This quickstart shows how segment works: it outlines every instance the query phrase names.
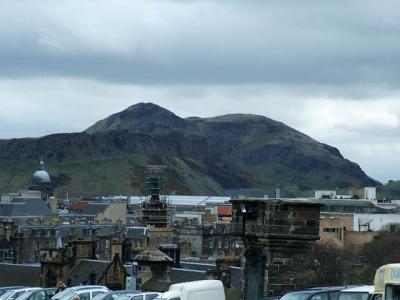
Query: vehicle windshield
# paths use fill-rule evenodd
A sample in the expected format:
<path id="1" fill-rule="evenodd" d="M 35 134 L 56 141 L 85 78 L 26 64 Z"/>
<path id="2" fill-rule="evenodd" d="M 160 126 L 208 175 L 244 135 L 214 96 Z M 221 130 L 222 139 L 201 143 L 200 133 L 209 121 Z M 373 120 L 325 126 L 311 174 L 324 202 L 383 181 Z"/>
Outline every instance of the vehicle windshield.
<path id="1" fill-rule="evenodd" d="M 29 295 L 23 299 L 18 298 L 18 300 L 47 300 L 51 298 L 47 295 L 47 294 L 45 290 L 36 290 L 38 291 L 34 291 L 30 293 L 29 294 Z"/>
<path id="2" fill-rule="evenodd" d="M 293 292 L 289 293 L 280 298 L 280 300 L 306 300 L 310 295 L 310 293 L 308 292 Z"/>
<path id="3" fill-rule="evenodd" d="M 64 290 L 59 292 L 52 297 L 52 299 L 59 299 L 65 295 L 71 292 L 71 290 L 72 289 L 68 288 Z"/>
<path id="4" fill-rule="evenodd" d="M 0 290 L 0 296 L 4 294 L 9 290 L 6 289 L 2 289 L 4 290 Z"/>
<path id="5" fill-rule="evenodd" d="M 31 292 L 27 292 L 23 294 L 16 299 L 20 300 L 24 300 L 28 298 L 34 291 L 29 291 Z"/>
<path id="6" fill-rule="evenodd" d="M 110 293 L 98 295 L 94 298 L 91 300 L 127 300 L 129 299 L 134 295 L 138 293 L 127 292 L 125 293 L 120 292 L 112 292 Z"/>
<path id="7" fill-rule="evenodd" d="M 93 300 L 102 300 L 109 294 L 100 294 L 96 295 L 96 296 L 91 299 Z"/>
<path id="8" fill-rule="evenodd" d="M 341 300 L 367 300 L 369 296 L 369 293 L 367 292 L 340 292 L 338 298 L 336 299 Z"/>
<path id="9" fill-rule="evenodd" d="M 59 300 L 64 299 L 72 299 L 72 298 L 76 293 L 77 292 L 73 290 L 71 291 L 71 290 L 69 291 L 60 297 L 56 298 Z"/>
<path id="10" fill-rule="evenodd" d="M 5 300 L 11 296 L 11 295 L 16 291 L 12 290 L 10 291 L 9 291 L 4 294 L 0 297 L 0 300 Z"/>

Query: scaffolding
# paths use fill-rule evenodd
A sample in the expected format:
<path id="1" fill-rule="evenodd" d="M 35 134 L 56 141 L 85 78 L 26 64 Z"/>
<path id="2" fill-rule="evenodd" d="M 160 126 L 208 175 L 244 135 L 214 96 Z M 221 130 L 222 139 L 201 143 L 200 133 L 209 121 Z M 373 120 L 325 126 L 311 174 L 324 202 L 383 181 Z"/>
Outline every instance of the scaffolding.
<path id="1" fill-rule="evenodd" d="M 149 165 L 146 169 L 144 191 L 146 196 L 145 200 L 142 204 L 141 215 L 141 220 L 143 225 L 148 226 L 153 226 L 159 228 L 168 227 L 169 223 L 169 210 L 167 200 L 165 195 L 164 186 L 166 179 L 165 172 L 166 166 L 160 165 Z"/>

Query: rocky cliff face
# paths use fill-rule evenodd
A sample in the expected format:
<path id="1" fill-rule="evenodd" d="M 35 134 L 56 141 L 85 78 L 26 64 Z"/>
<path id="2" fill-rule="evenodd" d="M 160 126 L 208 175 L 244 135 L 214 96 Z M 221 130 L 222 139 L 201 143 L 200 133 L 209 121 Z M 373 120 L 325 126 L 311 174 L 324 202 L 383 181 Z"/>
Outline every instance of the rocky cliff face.
<path id="1" fill-rule="evenodd" d="M 168 165 L 170 189 L 185 193 L 208 194 L 221 194 L 224 188 L 241 187 L 288 187 L 295 191 L 317 188 L 374 185 L 378 183 L 367 176 L 358 165 L 343 158 L 338 149 L 320 143 L 284 124 L 261 116 L 236 114 L 209 118 L 180 118 L 171 112 L 151 103 L 140 103 L 96 123 L 82 133 L 55 134 L 36 139 L 16 139 L 0 141 L 0 190 L 5 191 L 12 191 L 22 187 L 29 182 L 28 170 L 33 171 L 35 163 L 42 154 L 49 166 L 50 171 L 56 180 L 60 177 L 56 191 L 86 195 L 132 193 L 139 190 L 139 182 L 135 186 L 134 177 L 138 181 L 147 163 L 162 163 Z"/>

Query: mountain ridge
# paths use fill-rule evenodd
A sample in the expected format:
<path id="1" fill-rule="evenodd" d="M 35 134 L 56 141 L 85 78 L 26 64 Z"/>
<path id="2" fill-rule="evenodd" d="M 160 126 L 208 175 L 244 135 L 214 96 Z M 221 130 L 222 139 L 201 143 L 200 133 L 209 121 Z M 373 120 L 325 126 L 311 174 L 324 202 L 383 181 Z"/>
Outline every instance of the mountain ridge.
<path id="1" fill-rule="evenodd" d="M 48 163 L 50 171 L 54 171 L 54 178 L 71 178 L 57 183 L 56 194 L 64 193 L 70 189 L 70 194 L 75 192 L 86 195 L 130 193 L 139 193 L 145 164 L 158 163 L 167 164 L 169 171 L 169 190 L 187 193 L 222 194 L 225 188 L 288 187 L 296 193 L 314 188 L 379 185 L 380 183 L 367 176 L 358 165 L 344 158 L 338 149 L 316 141 L 310 137 L 285 124 L 263 116 L 244 114 L 230 114 L 208 118 L 193 117 L 183 118 L 153 103 L 138 103 L 95 123 L 82 132 L 76 133 L 54 134 L 39 138 L 0 140 L 0 190 L 4 191 L 19 188 L 29 180 L 23 179 L 19 168 L 33 164 L 41 154 Z M 91 191 L 85 192 L 83 188 L 91 183 L 93 187 Z M 99 173 L 91 172 L 93 165 L 97 166 Z M 106 179 L 113 181 L 115 187 L 110 187 Z M 117 161 L 116 166 L 112 165 L 111 161 Z M 63 171 L 59 166 L 64 166 L 67 171 Z"/>

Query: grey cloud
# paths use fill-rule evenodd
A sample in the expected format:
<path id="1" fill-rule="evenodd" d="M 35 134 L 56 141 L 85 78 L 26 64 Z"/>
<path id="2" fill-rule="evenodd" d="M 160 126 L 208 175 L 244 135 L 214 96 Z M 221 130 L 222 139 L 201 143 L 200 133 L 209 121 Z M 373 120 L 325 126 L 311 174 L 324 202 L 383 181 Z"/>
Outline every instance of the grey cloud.
<path id="1" fill-rule="evenodd" d="M 26 6 L 11 1 L 1 2 L 0 9 L 1 28 L 0 33 L 0 59 L 2 63 L 0 77 L 66 76 L 114 82 L 142 84 L 233 84 L 332 85 L 362 84 L 396 86 L 400 79 L 400 63 L 398 57 L 400 46 L 398 35 L 400 31 L 400 4 L 395 1 L 385 1 L 386 6 L 370 1 L 336 1 L 331 3 L 310 1 L 270 1 L 266 2 L 254 1 L 191 1 L 187 3 L 178 1 L 160 1 L 138 2 L 118 0 L 113 2 L 67 1 L 62 4 L 43 0 L 29 2 Z M 8 15 L 16 15 L 15 20 Z"/>

